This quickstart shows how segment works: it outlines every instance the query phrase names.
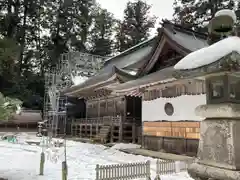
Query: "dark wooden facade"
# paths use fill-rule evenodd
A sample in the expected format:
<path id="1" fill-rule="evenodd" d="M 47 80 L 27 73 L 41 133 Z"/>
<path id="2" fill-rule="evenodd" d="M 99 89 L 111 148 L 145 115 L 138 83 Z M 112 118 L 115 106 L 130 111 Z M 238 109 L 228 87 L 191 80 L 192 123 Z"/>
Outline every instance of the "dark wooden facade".
<path id="1" fill-rule="evenodd" d="M 87 118 L 103 117 L 107 116 L 118 117 L 120 116 L 125 118 L 130 117 L 134 117 L 137 119 L 141 120 L 141 111 L 138 110 L 141 109 L 141 98 L 139 97 L 118 96 L 109 96 L 107 97 L 103 97 L 98 99 L 88 100 L 86 104 L 86 114 Z"/>
<path id="2" fill-rule="evenodd" d="M 97 136 L 100 132 L 100 131 L 103 126 L 110 125 L 111 127 L 110 131 L 111 135 L 107 141 L 114 142 L 122 141 L 127 142 L 141 142 L 141 130 L 142 126 L 141 115 L 141 97 L 113 96 L 107 96 L 109 97 L 104 97 L 96 99 L 87 100 L 86 105 L 86 117 L 82 118 L 75 118 L 72 124 L 72 135 L 77 136 L 89 138 L 93 138 Z"/>

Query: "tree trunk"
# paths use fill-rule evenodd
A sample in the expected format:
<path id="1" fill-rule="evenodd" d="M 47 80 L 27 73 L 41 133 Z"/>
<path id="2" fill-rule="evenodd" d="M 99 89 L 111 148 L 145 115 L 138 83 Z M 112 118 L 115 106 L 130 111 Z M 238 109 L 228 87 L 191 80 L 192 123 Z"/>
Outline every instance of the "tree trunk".
<path id="1" fill-rule="evenodd" d="M 26 32 L 26 23 L 28 8 L 26 4 L 24 5 L 24 9 L 23 24 L 21 30 L 21 36 L 20 47 L 19 62 L 19 76 L 21 75 L 23 68 L 24 63 L 25 63 L 27 62 L 23 62 L 23 58 L 25 46 Z"/>

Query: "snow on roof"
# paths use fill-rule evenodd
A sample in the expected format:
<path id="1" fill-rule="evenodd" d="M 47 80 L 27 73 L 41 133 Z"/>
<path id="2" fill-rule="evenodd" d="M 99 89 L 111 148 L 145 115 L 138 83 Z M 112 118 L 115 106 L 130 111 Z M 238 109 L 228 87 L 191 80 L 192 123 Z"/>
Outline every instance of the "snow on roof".
<path id="1" fill-rule="evenodd" d="M 235 51 L 239 53 L 240 55 L 240 38 L 236 36 L 232 36 L 218 42 L 213 44 L 213 45 L 203 48 L 191 53 L 186 56 L 181 60 L 174 66 L 174 69 L 183 70 L 189 69 L 193 69 L 216 62 L 217 61 L 223 57 Z"/>
<path id="2" fill-rule="evenodd" d="M 221 10 L 217 12 L 216 11 L 215 17 L 222 16 L 226 16 L 224 15 L 230 16 L 233 20 L 235 23 L 237 20 L 237 18 L 235 12 L 229 9 L 224 9 L 222 10 Z"/>
<path id="3" fill-rule="evenodd" d="M 78 85 L 84 82 L 88 79 L 88 77 L 78 76 L 73 76 L 71 77 L 74 84 L 74 86 Z"/>

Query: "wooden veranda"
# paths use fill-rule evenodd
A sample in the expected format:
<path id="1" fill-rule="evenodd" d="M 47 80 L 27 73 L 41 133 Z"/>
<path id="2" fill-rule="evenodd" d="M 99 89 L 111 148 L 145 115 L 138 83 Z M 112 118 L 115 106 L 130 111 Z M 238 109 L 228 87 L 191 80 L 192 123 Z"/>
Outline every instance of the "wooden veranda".
<path id="1" fill-rule="evenodd" d="M 125 118 L 120 116 L 115 117 L 111 116 L 104 116 L 106 117 L 91 118 L 87 118 L 73 119 L 72 122 L 71 132 L 72 136 L 77 137 L 94 139 L 95 140 L 99 140 L 107 142 L 129 142 L 136 143 L 136 142 L 140 143 L 142 129 L 140 121 L 135 118 L 131 118 L 129 117 Z"/>

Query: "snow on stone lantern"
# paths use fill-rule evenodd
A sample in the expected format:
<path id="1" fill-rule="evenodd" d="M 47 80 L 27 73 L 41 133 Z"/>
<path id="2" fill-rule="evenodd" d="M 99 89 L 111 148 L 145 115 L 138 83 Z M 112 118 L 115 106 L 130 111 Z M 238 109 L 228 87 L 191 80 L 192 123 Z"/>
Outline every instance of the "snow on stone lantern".
<path id="1" fill-rule="evenodd" d="M 236 15 L 234 11 L 228 9 L 224 9 L 217 12 L 214 17 L 209 23 L 208 27 L 209 39 L 209 44 L 212 44 L 220 40 L 229 36 L 236 35 L 236 30 L 234 26 L 237 20 L 237 19 Z"/>
<path id="2" fill-rule="evenodd" d="M 217 41 L 209 46 L 189 54 L 176 64 L 174 76 L 180 79 L 185 78 L 205 79 L 207 104 L 196 107 L 196 114 L 205 118 L 201 123 L 200 130 L 200 136 L 198 152 L 198 158 L 197 162 L 190 165 L 188 171 L 192 178 L 196 180 L 240 180 L 240 143 L 237 141 L 240 136 L 240 37 L 227 35 L 235 30 L 232 28 L 227 28 L 230 23 L 233 27 L 233 21 L 230 22 L 226 19 L 232 19 L 232 15 L 226 14 L 225 13 L 223 22 L 221 22 L 221 18 L 217 21 L 212 20 L 210 24 L 213 34 L 221 33 L 226 35 L 226 37 Z M 226 16 L 230 16 L 230 18 L 225 17 Z"/>

